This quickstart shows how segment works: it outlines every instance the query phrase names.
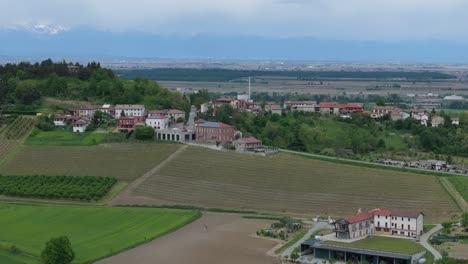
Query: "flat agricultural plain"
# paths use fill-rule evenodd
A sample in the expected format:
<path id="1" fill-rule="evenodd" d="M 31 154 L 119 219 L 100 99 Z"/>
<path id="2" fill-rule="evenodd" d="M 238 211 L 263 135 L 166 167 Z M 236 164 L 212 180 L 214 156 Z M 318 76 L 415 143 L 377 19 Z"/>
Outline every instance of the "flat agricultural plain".
<path id="1" fill-rule="evenodd" d="M 265 157 L 215 151 L 201 148 L 189 147 L 135 189 L 132 195 L 136 197 L 141 196 L 153 199 L 154 203 L 171 203 L 188 204 L 211 207 L 233 208 L 315 215 L 329 215 L 338 217 L 356 213 L 358 209 L 385 208 L 422 209 L 426 215 L 428 223 L 446 220 L 460 210 L 439 182 L 436 176 L 422 175 L 389 170 L 375 169 L 314 160 L 286 154 L 281 154 Z"/>
<path id="2" fill-rule="evenodd" d="M 23 146 L 21 151 L 15 155 L 16 156 L 0 166 L 0 174 L 7 175 L 42 175 L 53 176 L 57 175 L 72 176 L 101 176 L 114 177 L 123 181 L 130 181 L 140 176 L 151 169 L 165 159 L 172 153 L 178 149 L 181 145 L 173 144 L 145 143 L 127 143 L 125 144 L 105 144 L 94 146 L 69 146 L 65 147 L 47 146 Z"/>
<path id="3" fill-rule="evenodd" d="M 0 203 L 2 234 L 0 240 L 1 249 L 10 248 L 13 244 L 24 253 L 29 254 L 29 258 L 13 255 L 0 249 L 0 262 L 8 260 L 8 263 L 39 263 L 40 253 L 49 239 L 63 235 L 68 236 L 76 255 L 74 263 L 86 263 L 112 254 L 168 233 L 199 217 L 199 212 L 184 210 L 149 208 L 99 207 L 89 206 L 67 206 L 10 204 Z"/>

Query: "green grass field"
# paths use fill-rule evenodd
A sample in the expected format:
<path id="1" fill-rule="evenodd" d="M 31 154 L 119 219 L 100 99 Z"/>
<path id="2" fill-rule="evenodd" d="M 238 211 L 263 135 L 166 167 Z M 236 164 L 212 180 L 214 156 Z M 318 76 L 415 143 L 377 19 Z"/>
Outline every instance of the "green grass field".
<path id="1" fill-rule="evenodd" d="M 426 249 L 421 245 L 412 240 L 403 239 L 397 238 L 383 237 L 375 236 L 375 237 L 363 239 L 350 243 L 346 243 L 334 241 L 325 241 L 321 244 L 332 245 L 343 246 L 355 248 L 375 250 L 395 253 L 406 254 L 415 254 Z"/>
<path id="2" fill-rule="evenodd" d="M 460 177 L 449 177 L 448 179 L 450 182 L 464 199 L 468 202 L 468 177 L 462 176 L 458 176 Z"/>
<path id="3" fill-rule="evenodd" d="M 281 154 L 265 157 L 215 151 L 201 148 L 189 147 L 176 158 L 166 165 L 137 188 L 134 194 L 153 197 L 163 202 L 195 205 L 207 207 L 235 208 L 239 209 L 319 215 L 344 216 L 356 213 L 358 209 L 386 208 L 419 209 L 425 212 L 428 223 L 446 220 L 460 210 L 439 182 L 438 178 L 434 176 L 340 164 L 304 158 L 295 155 Z"/>
<path id="4" fill-rule="evenodd" d="M 91 133 L 87 132 L 83 133 L 74 133 L 71 131 L 62 130 L 48 131 L 43 131 L 35 129 L 27 139 L 24 144 L 34 146 L 86 146 L 97 145 L 101 143 L 116 142 L 120 142 L 125 140 L 125 134 L 119 133 Z"/>
<path id="5" fill-rule="evenodd" d="M 30 264 L 39 263 L 40 259 L 37 257 L 28 256 L 20 253 L 19 254 L 15 254 L 11 253 L 6 250 L 0 250 L 0 263 L 5 264 Z"/>
<path id="6" fill-rule="evenodd" d="M 10 204 L 0 203 L 2 235 L 0 237 L 0 246 L 7 249 L 12 245 L 18 247 L 21 251 L 38 257 L 45 244 L 50 238 L 64 235 L 69 237 L 76 256 L 74 263 L 84 263 L 104 257 L 168 233 L 197 218 L 200 214 L 195 211 L 153 208 L 134 208 L 112 207 L 31 205 Z M 0 263 L 20 263 L 24 257 L 19 258 L 14 262 L 16 256 L 6 252 L 0 252 Z M 9 262 L 1 261 L 8 258 L 13 259 Z"/>
<path id="7" fill-rule="evenodd" d="M 172 153 L 178 149 L 181 145 L 173 144 L 147 143 L 126 143 L 124 144 L 104 144 L 96 146 L 70 146 L 66 147 L 40 146 L 24 146 L 20 152 L 15 155 L 12 159 L 0 166 L 0 174 L 7 175 L 44 175 L 53 176 L 57 175 L 74 176 L 101 176 L 114 177 L 120 180 L 127 181 L 135 179 L 151 169 L 165 159 Z"/>

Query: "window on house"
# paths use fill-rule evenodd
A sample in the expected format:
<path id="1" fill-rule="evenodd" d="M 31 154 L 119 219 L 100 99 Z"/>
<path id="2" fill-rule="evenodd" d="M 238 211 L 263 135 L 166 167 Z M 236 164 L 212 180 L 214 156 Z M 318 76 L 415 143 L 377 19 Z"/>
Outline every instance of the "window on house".
<path id="1" fill-rule="evenodd" d="M 410 230 L 410 225 L 408 225 L 408 230 Z"/>

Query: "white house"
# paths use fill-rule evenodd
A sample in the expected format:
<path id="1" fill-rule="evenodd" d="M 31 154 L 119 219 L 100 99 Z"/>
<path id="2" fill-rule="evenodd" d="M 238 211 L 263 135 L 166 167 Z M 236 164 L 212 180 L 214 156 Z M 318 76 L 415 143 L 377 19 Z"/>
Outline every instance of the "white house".
<path id="1" fill-rule="evenodd" d="M 284 104 L 284 108 L 287 109 L 298 111 L 313 112 L 315 112 L 315 108 L 317 103 L 314 101 L 285 101 Z"/>
<path id="2" fill-rule="evenodd" d="M 360 212 L 356 215 L 341 219 L 335 222 L 335 238 L 350 239 L 366 236 L 370 234 L 381 235 L 401 236 L 415 238 L 423 234 L 424 215 L 421 211 L 409 210 L 390 210 L 374 209 L 366 212 Z"/>
<path id="3" fill-rule="evenodd" d="M 432 127 L 437 127 L 441 125 L 444 125 L 445 121 L 443 117 L 439 116 L 433 116 L 431 119 L 431 123 Z"/>
<path id="4" fill-rule="evenodd" d="M 409 210 L 388 210 L 374 209 L 374 216 L 375 234 L 390 235 L 395 235 L 409 237 L 416 237 L 422 235 L 423 231 L 424 219 L 424 215 L 421 211 Z"/>
<path id="5" fill-rule="evenodd" d="M 56 115 L 54 118 L 53 122 L 55 126 L 66 126 L 66 121 L 67 121 L 69 117 L 65 115 Z"/>
<path id="6" fill-rule="evenodd" d="M 122 116 L 122 112 L 123 112 L 125 116 L 132 116 L 141 117 L 145 116 L 145 109 L 144 105 L 116 105 L 114 109 L 115 109 L 115 118 L 118 119 Z"/>
<path id="7" fill-rule="evenodd" d="M 454 125 L 459 125 L 459 118 L 451 118 L 451 124 Z"/>
<path id="8" fill-rule="evenodd" d="M 417 113 L 413 113 L 413 118 L 416 120 L 420 121 L 421 125 L 427 126 L 429 118 L 429 115 L 427 113 L 423 112 L 419 112 Z"/>
<path id="9" fill-rule="evenodd" d="M 86 129 L 89 123 L 85 120 L 81 119 L 77 121 L 73 124 L 73 132 L 77 132 L 81 133 L 85 132 Z"/>
<path id="10" fill-rule="evenodd" d="M 148 126 L 153 128 L 156 130 L 167 129 L 168 125 L 168 121 L 167 117 L 160 115 L 151 115 L 153 116 L 148 116 L 145 121 L 147 127 Z"/>

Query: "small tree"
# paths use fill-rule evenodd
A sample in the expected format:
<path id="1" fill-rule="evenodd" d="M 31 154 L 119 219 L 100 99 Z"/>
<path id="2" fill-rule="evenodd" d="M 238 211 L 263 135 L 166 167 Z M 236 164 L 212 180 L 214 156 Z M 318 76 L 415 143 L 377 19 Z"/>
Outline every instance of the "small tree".
<path id="1" fill-rule="evenodd" d="M 135 138 L 139 140 L 149 140 L 154 138 L 155 131 L 154 130 L 152 127 L 137 127 L 135 131 Z"/>
<path id="2" fill-rule="evenodd" d="M 67 236 L 61 236 L 63 237 L 53 238 L 47 242 L 45 247 L 41 254 L 41 258 L 44 264 L 68 264 L 72 262 L 75 257 L 75 255 L 72 249 L 71 244 Z"/>

